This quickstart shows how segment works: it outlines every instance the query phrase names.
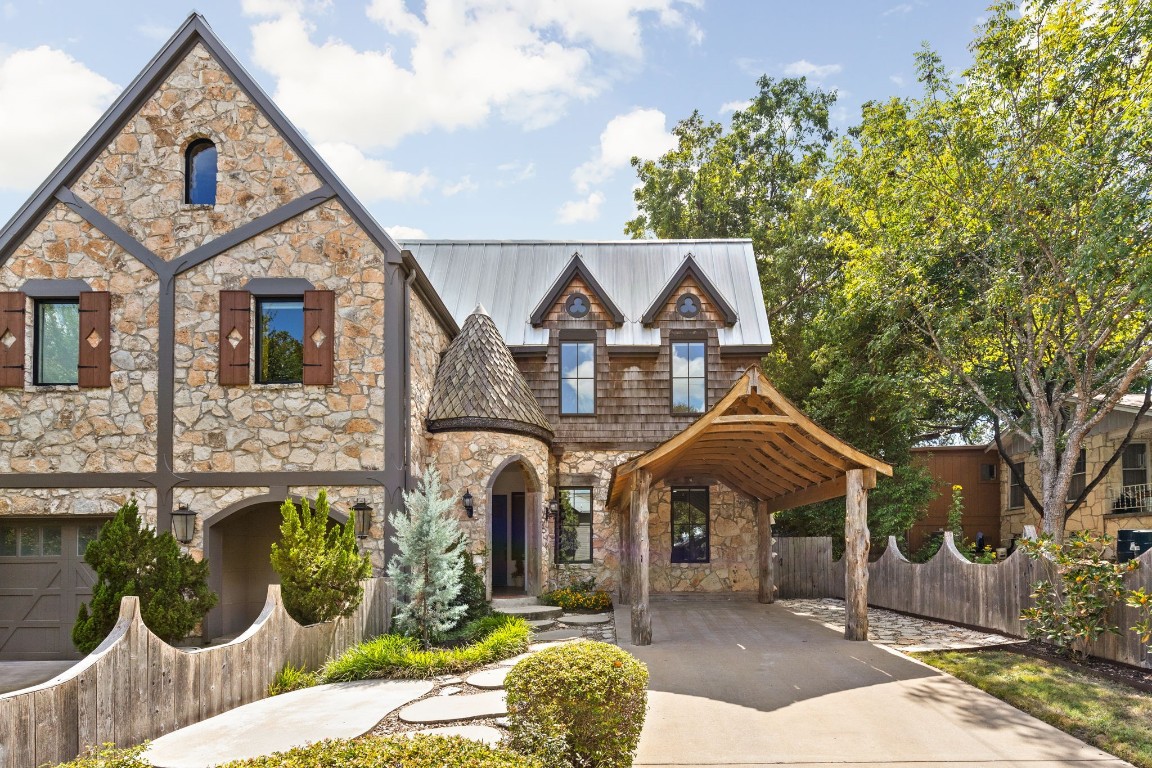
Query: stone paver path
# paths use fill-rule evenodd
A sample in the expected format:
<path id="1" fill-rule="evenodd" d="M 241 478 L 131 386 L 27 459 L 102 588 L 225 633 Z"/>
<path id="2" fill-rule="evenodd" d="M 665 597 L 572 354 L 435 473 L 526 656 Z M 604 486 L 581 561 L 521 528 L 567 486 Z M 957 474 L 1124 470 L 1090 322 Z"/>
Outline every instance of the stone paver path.
<path id="1" fill-rule="evenodd" d="M 507 712 L 504 690 L 493 690 L 482 693 L 467 695 L 439 696 L 423 699 L 400 710 L 399 717 L 403 722 L 415 724 L 449 723 L 504 716 Z"/>
<path id="2" fill-rule="evenodd" d="M 869 640 L 907 652 L 917 652 L 941 650 L 954 650 L 1020 643 L 1025 641 L 998 634 L 973 630 L 876 608 L 869 608 Z M 843 632 L 845 623 L 845 603 L 837 598 L 818 599 L 783 599 L 776 602 L 792 613 L 812 619 L 827 627 Z"/>
<path id="3" fill-rule="evenodd" d="M 505 679 L 511 670 L 511 666 L 499 666 L 494 668 L 481 671 L 473 674 L 466 679 L 467 684 L 482 689 L 502 689 L 504 686 Z"/>

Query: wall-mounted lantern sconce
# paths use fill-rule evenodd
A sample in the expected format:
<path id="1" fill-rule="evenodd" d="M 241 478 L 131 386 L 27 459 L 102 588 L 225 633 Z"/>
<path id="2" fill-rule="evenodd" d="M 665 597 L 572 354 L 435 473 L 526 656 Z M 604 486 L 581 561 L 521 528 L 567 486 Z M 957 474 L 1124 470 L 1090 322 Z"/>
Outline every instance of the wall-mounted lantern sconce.
<path id="1" fill-rule="evenodd" d="M 172 535 L 182 544 L 188 545 L 192 541 L 195 531 L 195 512 L 182 504 L 179 508 L 171 511 L 171 517 Z"/>
<path id="2" fill-rule="evenodd" d="M 462 498 L 462 503 L 465 511 L 468 518 L 474 518 L 474 500 L 470 490 L 466 490 Z"/>
<path id="3" fill-rule="evenodd" d="M 360 539 L 366 539 L 371 528 L 373 507 L 361 498 L 351 507 L 355 515 L 354 521 L 356 538 Z"/>
<path id="4" fill-rule="evenodd" d="M 551 520 L 557 517 L 560 511 L 560 500 L 555 496 L 547 502 L 544 509 L 544 516 L 545 520 Z"/>

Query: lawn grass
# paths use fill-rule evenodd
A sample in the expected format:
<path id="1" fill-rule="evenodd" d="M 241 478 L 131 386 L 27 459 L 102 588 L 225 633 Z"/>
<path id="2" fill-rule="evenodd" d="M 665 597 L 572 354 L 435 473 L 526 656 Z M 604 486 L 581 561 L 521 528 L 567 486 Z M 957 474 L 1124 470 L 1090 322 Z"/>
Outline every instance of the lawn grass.
<path id="1" fill-rule="evenodd" d="M 1152 768 L 1152 695 L 1133 688 L 1051 662 L 1005 651 L 948 651 L 912 654 L 918 659 L 946 672 L 1092 745 L 1143 768 Z"/>

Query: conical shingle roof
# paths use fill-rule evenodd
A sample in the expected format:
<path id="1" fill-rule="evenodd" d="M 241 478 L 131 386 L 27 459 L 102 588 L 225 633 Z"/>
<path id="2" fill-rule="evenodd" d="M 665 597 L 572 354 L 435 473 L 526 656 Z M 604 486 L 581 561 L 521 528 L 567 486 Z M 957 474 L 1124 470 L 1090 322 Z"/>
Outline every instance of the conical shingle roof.
<path id="1" fill-rule="evenodd" d="M 472 430 L 509 432 L 533 436 L 550 443 L 553 437 L 553 432 L 492 319 L 479 305 L 465 321 L 460 332 L 444 352 L 435 380 L 429 409 L 428 429 L 433 432 Z"/>

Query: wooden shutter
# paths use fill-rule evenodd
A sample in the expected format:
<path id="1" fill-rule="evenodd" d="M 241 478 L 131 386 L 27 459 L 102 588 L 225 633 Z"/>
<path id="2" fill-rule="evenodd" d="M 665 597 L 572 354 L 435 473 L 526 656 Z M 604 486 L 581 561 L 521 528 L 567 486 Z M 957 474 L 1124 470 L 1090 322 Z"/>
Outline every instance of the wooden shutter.
<path id="1" fill-rule="evenodd" d="M 0 292 L 0 387 L 9 388 L 22 388 L 24 384 L 25 344 L 25 314 L 26 298 L 23 292 Z"/>
<path id="2" fill-rule="evenodd" d="M 83 388 L 101 388 L 110 387 L 110 292 L 80 292 L 79 297 L 79 334 L 78 385 Z"/>
<path id="3" fill-rule="evenodd" d="M 335 296 L 333 291 L 327 290 L 304 291 L 303 312 L 303 383 L 307 385 L 320 385 L 327 386 L 334 384 L 334 338 Z"/>
<path id="4" fill-rule="evenodd" d="M 234 290 L 221 290 L 220 296 L 219 366 L 218 379 L 220 385 L 225 386 L 246 385 L 250 383 L 251 312 L 252 308 L 251 295 L 248 291 Z"/>

